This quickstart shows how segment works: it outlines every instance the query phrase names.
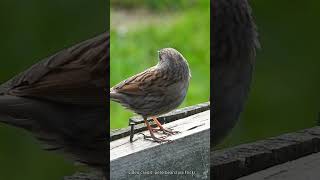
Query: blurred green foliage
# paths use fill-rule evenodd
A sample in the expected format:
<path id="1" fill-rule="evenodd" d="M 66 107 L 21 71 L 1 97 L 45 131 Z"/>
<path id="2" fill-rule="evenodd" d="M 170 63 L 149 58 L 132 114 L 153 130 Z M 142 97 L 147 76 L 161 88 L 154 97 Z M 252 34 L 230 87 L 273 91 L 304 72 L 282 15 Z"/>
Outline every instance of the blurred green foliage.
<path id="1" fill-rule="evenodd" d="M 269 1 L 256 0 L 251 2 L 253 11 L 260 35 L 260 40 L 262 47 L 257 54 L 256 65 L 253 84 L 246 108 L 240 121 L 225 142 L 221 147 L 231 146 L 279 135 L 287 132 L 291 132 L 316 125 L 317 116 L 320 111 L 320 63 L 319 59 L 320 25 L 318 21 L 320 17 L 320 13 L 319 8 L 320 2 L 315 0 L 301 1 L 292 1 L 286 0 L 282 1 L 268 0 Z"/>
<path id="2" fill-rule="evenodd" d="M 0 2 L 0 18 L 1 23 L 0 34 L 1 43 L 0 44 L 0 83 L 4 82 L 43 58 L 49 56 L 62 49 L 106 31 L 109 24 L 108 19 L 109 10 L 107 1 L 103 0 L 90 1 L 84 0 L 57 0 L 53 1 L 33 0 L 24 1 L 14 0 L 4 0 Z M 20 129 L 10 127 L 0 123 L 0 180 L 53 180 L 62 179 L 63 176 L 72 174 L 75 170 L 73 163 L 60 154 L 41 150 L 39 143 L 28 133 Z"/>
<path id="3" fill-rule="evenodd" d="M 157 50 L 167 47 L 172 47 L 178 50 L 187 59 L 192 73 L 192 77 L 186 99 L 181 106 L 188 106 L 208 101 L 210 90 L 210 23 L 210 14 L 209 1 L 203 0 L 193 5 L 193 8 L 184 9 L 183 7 L 174 12 L 161 11 L 157 12 L 149 12 L 149 17 L 152 17 L 150 23 L 143 23 L 147 18 L 143 16 L 136 16 L 139 11 L 133 10 L 127 12 L 126 21 L 122 21 L 119 26 L 111 26 L 111 63 L 110 61 L 111 73 L 110 82 L 112 86 L 129 77 L 157 64 L 158 60 Z M 110 128 L 118 128 L 127 126 L 129 117 L 133 116 L 134 114 L 117 103 L 111 102 L 110 115 L 111 119 Z M 111 10 L 111 25 L 116 20 L 117 10 Z M 132 23 L 123 29 L 119 28 L 121 25 L 123 28 L 125 22 Z M 169 3 L 166 1 L 155 1 L 162 7 L 162 3 Z M 132 19 L 134 15 L 138 19 Z M 136 20 L 136 24 L 131 22 Z M 156 20 L 156 23 L 151 22 Z M 136 28 L 131 27 L 136 25 Z"/>
<path id="4" fill-rule="evenodd" d="M 204 5 L 208 4 L 208 1 L 200 0 L 201 1 L 195 0 L 146 0 L 120 0 L 122 1 L 116 0 L 111 0 L 110 3 L 112 8 L 120 8 L 129 9 L 144 8 L 157 11 L 177 10 L 179 10 L 189 8 L 196 6 L 197 6 L 201 3 Z"/>

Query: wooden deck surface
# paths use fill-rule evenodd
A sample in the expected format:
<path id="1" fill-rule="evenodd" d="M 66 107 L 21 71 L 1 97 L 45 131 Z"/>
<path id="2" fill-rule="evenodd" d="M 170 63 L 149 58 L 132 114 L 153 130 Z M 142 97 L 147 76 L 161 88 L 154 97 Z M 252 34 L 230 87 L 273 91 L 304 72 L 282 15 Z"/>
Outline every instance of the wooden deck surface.
<path id="1" fill-rule="evenodd" d="M 320 153 L 315 153 L 295 160 L 266 169 L 238 179 L 236 180 L 319 180 L 320 178 Z"/>
<path id="2" fill-rule="evenodd" d="M 115 140 L 110 143 L 110 175 L 112 180 L 123 179 L 205 179 L 209 178 L 209 172 L 210 126 L 210 111 L 208 110 L 193 115 L 164 124 L 164 127 L 174 129 L 172 130 L 181 132 L 166 138 L 173 141 L 172 142 L 160 144 L 143 138 L 143 135 L 135 135 L 133 143 L 130 143 L 128 136 Z M 141 131 L 148 136 L 149 131 Z M 157 132 L 156 136 L 162 136 L 163 134 Z"/>

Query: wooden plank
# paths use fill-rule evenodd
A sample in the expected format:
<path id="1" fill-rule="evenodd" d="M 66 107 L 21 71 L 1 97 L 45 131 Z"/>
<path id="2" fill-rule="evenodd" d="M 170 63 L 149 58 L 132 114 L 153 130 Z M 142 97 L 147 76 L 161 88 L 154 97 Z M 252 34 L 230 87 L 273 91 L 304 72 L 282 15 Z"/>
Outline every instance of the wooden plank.
<path id="1" fill-rule="evenodd" d="M 160 144 L 155 142 L 143 139 L 142 135 L 135 136 L 133 144 L 129 142 L 129 137 L 126 137 L 110 142 L 110 167 L 111 179 L 195 179 L 205 179 L 209 178 L 209 160 L 210 138 L 210 110 L 202 112 L 165 124 L 164 127 L 171 128 L 176 131 L 180 131 L 180 133 L 167 137 L 173 142 Z M 145 130 L 143 133 L 148 134 Z"/>
<path id="2" fill-rule="evenodd" d="M 319 180 L 320 176 L 320 153 L 316 153 L 298 159 L 293 161 L 288 162 L 280 165 L 274 166 L 265 170 L 260 171 L 244 177 L 237 179 L 240 180 L 274 180 Z"/>
<path id="3" fill-rule="evenodd" d="M 239 178 L 267 168 L 273 166 L 297 159 L 298 158 L 320 151 L 320 128 L 319 126 L 303 130 L 297 132 L 285 134 L 279 136 L 256 142 L 242 145 L 226 149 L 211 152 L 210 169 L 211 175 L 214 179 L 225 180 L 229 180 Z"/>
<path id="4" fill-rule="evenodd" d="M 204 102 L 206 103 L 202 103 L 195 105 L 179 109 L 177 109 L 166 114 L 159 116 L 158 120 L 163 124 L 175 121 L 175 120 L 184 118 L 195 114 L 209 110 L 210 110 L 210 102 Z M 143 122 L 143 120 L 141 116 L 136 116 L 129 119 L 129 125 L 134 125 L 134 132 L 136 133 L 141 132 L 146 130 L 146 128 Z M 131 127 L 126 127 L 128 128 L 116 129 L 111 131 L 110 136 L 110 140 L 113 141 L 117 139 L 119 139 L 123 137 L 129 136 L 130 134 Z M 151 121 L 150 117 L 147 121 Z"/>

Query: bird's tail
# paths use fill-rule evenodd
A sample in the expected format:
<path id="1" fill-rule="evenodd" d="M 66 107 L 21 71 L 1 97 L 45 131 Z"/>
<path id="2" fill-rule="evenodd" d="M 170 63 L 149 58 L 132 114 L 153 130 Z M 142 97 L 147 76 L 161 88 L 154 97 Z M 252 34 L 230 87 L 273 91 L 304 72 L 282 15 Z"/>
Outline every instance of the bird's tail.
<path id="1" fill-rule="evenodd" d="M 38 139 L 41 144 L 43 149 L 51 151 L 51 150 L 56 151 L 60 150 L 62 148 L 61 144 L 58 140 L 58 136 L 54 133 L 50 132 L 49 133 L 47 129 L 43 129 L 43 127 L 50 126 L 50 124 L 46 122 L 41 122 L 39 121 L 35 122 L 38 118 L 45 120 L 46 118 L 40 118 L 45 117 L 50 118 L 50 113 L 48 113 L 46 109 L 50 109 L 48 105 L 32 99 L 14 96 L 6 95 L 2 95 L 4 96 L 0 96 L 0 126 L 2 122 L 3 123 L 12 126 L 24 129 L 31 133 Z"/>
<path id="2" fill-rule="evenodd" d="M 119 93 L 116 92 L 112 89 L 110 89 L 110 100 L 117 102 L 119 102 L 120 97 Z"/>
<path id="3" fill-rule="evenodd" d="M 26 129 L 31 129 L 32 121 L 23 113 L 23 109 L 27 106 L 31 106 L 31 104 L 26 101 L 22 98 L 17 97 L 8 95 L 3 95 L 5 96 L 0 96 L 0 122 L 14 126 Z"/>
<path id="4" fill-rule="evenodd" d="M 10 88 L 10 86 L 12 82 L 12 80 L 8 80 L 8 81 L 1 84 L 0 82 L 1 86 L 0 84 L 0 95 L 2 95 L 6 93 L 7 93 L 7 92 Z"/>

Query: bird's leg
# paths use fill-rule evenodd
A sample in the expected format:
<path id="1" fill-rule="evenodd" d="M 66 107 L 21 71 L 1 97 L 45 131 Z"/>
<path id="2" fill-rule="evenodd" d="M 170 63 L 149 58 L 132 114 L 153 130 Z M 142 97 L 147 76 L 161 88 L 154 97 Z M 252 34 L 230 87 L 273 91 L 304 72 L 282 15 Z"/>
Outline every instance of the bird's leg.
<path id="1" fill-rule="evenodd" d="M 161 137 L 159 138 L 155 136 L 152 129 L 153 129 L 150 125 L 146 118 L 144 118 L 144 121 L 150 133 L 150 136 L 148 136 L 144 135 L 144 137 L 145 139 L 150 138 L 154 141 L 159 143 L 166 142 L 170 142 L 170 140 L 163 139 L 166 137 Z"/>
<path id="2" fill-rule="evenodd" d="M 155 116 L 152 116 L 152 118 L 159 128 L 159 129 L 152 128 L 152 131 L 156 132 L 161 131 L 165 134 L 168 135 L 173 135 L 179 133 L 179 131 L 173 131 L 170 129 L 165 129 L 158 120 Z"/>

